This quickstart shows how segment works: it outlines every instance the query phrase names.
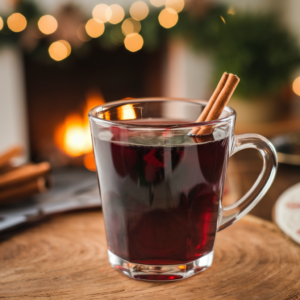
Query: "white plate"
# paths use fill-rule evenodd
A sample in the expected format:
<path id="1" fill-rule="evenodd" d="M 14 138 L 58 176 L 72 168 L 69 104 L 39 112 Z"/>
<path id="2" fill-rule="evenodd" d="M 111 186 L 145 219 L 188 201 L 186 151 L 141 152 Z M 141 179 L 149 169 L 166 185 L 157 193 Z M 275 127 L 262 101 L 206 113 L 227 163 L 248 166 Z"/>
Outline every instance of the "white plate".
<path id="1" fill-rule="evenodd" d="M 296 242 L 300 244 L 300 182 L 285 191 L 278 199 L 275 205 L 275 209 L 274 214 L 275 221 L 281 230 Z"/>

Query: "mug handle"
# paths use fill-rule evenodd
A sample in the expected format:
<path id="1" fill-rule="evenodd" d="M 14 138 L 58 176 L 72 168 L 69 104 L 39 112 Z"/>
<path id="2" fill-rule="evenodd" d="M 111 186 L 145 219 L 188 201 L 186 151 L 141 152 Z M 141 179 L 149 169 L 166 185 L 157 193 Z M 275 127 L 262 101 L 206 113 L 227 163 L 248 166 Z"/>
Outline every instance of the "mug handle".
<path id="1" fill-rule="evenodd" d="M 221 208 L 221 213 L 218 226 L 218 231 L 222 230 L 237 221 L 250 211 L 261 199 L 269 189 L 275 177 L 278 164 L 276 151 L 271 142 L 261 135 L 255 134 L 242 134 L 234 136 L 233 144 L 233 148 L 231 151 L 231 156 L 240 151 L 245 149 L 252 148 L 258 150 L 262 156 L 263 160 L 263 167 L 256 181 L 247 193 L 239 200 L 231 205 Z"/>

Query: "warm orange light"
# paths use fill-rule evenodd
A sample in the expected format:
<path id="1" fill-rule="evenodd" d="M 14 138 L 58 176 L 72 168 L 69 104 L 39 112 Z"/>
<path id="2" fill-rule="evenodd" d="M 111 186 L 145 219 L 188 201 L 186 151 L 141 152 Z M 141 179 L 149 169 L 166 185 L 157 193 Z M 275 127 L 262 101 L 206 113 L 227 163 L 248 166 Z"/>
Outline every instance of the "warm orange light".
<path id="1" fill-rule="evenodd" d="M 100 118 L 106 120 L 110 120 L 110 112 L 108 111 L 104 112 L 106 113 L 101 113 L 99 116 Z"/>
<path id="2" fill-rule="evenodd" d="M 57 21 L 53 16 L 49 15 L 45 15 L 41 17 L 38 22 L 38 26 L 41 32 L 47 35 L 54 33 L 57 29 L 58 25 Z"/>
<path id="3" fill-rule="evenodd" d="M 0 30 L 2 30 L 4 23 L 3 24 L 3 20 L 0 16 Z"/>
<path id="4" fill-rule="evenodd" d="M 88 153 L 92 152 L 92 146 L 90 130 L 88 118 L 88 112 L 94 107 L 105 103 L 103 98 L 100 93 L 89 93 L 87 97 L 86 105 L 85 106 L 83 116 L 78 114 L 74 114 L 67 116 L 64 122 L 56 128 L 54 136 L 57 146 L 70 156 L 79 156 Z"/>
<path id="5" fill-rule="evenodd" d="M 183 0 L 167 0 L 165 5 L 167 8 L 171 8 L 175 10 L 178 13 L 182 11 L 185 5 L 185 1 Z"/>
<path id="6" fill-rule="evenodd" d="M 105 13 L 107 20 L 112 24 L 117 24 L 121 22 L 124 18 L 125 14 L 123 9 L 120 5 L 116 4 L 113 4 L 108 7 Z"/>
<path id="7" fill-rule="evenodd" d="M 53 42 L 50 46 L 48 51 L 50 56 L 53 60 L 60 61 L 64 59 L 70 55 L 71 51 L 71 47 L 69 43 L 67 41 L 63 40 L 58 40 L 60 41 Z"/>
<path id="8" fill-rule="evenodd" d="M 139 50 L 143 47 L 143 43 L 144 43 L 143 39 L 141 35 L 137 33 L 133 33 L 126 36 L 124 42 L 126 49 L 132 52 L 135 52 Z"/>
<path id="9" fill-rule="evenodd" d="M 222 17 L 224 16 L 220 16 L 220 17 L 224 24 L 226 24 L 226 22 L 224 18 Z"/>
<path id="10" fill-rule="evenodd" d="M 174 26 L 175 26 L 178 21 L 178 15 L 176 11 L 174 9 L 170 8 L 164 8 L 160 13 L 158 18 L 161 26 L 166 28 L 170 28 Z"/>
<path id="11" fill-rule="evenodd" d="M 140 21 L 146 18 L 149 12 L 149 9 L 146 3 L 142 1 L 137 1 L 132 4 L 130 8 L 130 14 L 133 19 Z"/>
<path id="12" fill-rule="evenodd" d="M 93 152 L 89 152 L 91 153 L 86 154 L 84 158 L 84 165 L 88 170 L 92 171 L 96 171 L 96 166 L 94 157 Z"/>
<path id="13" fill-rule="evenodd" d="M 14 31 L 15 32 L 19 32 L 23 31 L 26 27 L 27 25 L 27 21 L 25 17 L 22 14 L 18 13 L 13 13 L 13 14 L 9 16 L 7 20 L 7 24 L 10 30 Z"/>
<path id="14" fill-rule="evenodd" d="M 234 15 L 235 13 L 235 11 L 233 7 L 230 7 L 228 11 L 228 14 Z"/>
<path id="15" fill-rule="evenodd" d="M 294 92 L 294 93 L 298 95 L 299 97 L 300 95 L 300 76 L 298 77 L 294 80 L 292 87 Z"/>
<path id="16" fill-rule="evenodd" d="M 122 31 L 125 36 L 130 34 L 133 33 L 138 33 L 141 29 L 141 23 L 138 21 L 131 18 L 127 18 L 129 19 L 124 20 L 121 27 L 122 29 Z"/>
<path id="17" fill-rule="evenodd" d="M 79 115 L 72 115 L 74 116 L 69 116 L 65 121 L 66 129 L 64 137 L 64 149 L 67 154 L 71 156 L 78 156 L 92 150 L 91 144 L 85 135 L 85 129 L 82 123 L 82 120 Z"/>
<path id="18" fill-rule="evenodd" d="M 163 6 L 166 2 L 166 0 L 150 0 L 150 2 L 153 6 L 158 7 Z"/>
<path id="19" fill-rule="evenodd" d="M 103 3 L 95 6 L 92 12 L 93 18 L 97 21 L 104 23 L 108 21 L 106 16 L 106 12 L 108 8 L 108 5 Z"/>
<path id="20" fill-rule="evenodd" d="M 122 106 L 118 108 L 118 118 L 121 120 L 127 120 L 136 119 L 136 114 L 132 104 L 128 104 L 123 106 Z"/>
<path id="21" fill-rule="evenodd" d="M 94 19 L 90 19 L 86 24 L 85 28 L 88 35 L 93 38 L 96 38 L 102 35 L 105 29 L 105 25 L 99 21 Z"/>
<path id="22" fill-rule="evenodd" d="M 82 42 L 86 42 L 91 40 L 91 37 L 89 36 L 88 35 L 85 28 L 85 24 L 80 24 L 76 31 L 76 32 L 78 39 L 82 41 Z"/>

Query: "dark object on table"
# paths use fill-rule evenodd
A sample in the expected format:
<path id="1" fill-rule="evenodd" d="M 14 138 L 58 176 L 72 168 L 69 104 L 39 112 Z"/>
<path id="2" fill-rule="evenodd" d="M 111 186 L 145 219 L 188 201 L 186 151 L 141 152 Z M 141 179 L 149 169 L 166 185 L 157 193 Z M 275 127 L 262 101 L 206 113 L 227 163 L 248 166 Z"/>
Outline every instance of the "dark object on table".
<path id="1" fill-rule="evenodd" d="M 0 232 L 22 225 L 22 224 L 35 222 L 43 219 L 47 216 L 53 214 L 72 210 L 99 207 L 101 205 L 97 180 L 95 173 L 89 171 L 82 168 L 70 168 L 68 169 L 54 170 L 53 173 L 54 188 L 46 194 L 32 197 L 23 202 L 7 204 L 1 207 L 0 214 Z"/>
<path id="2" fill-rule="evenodd" d="M 300 166 L 300 133 L 293 133 L 291 134 L 283 135 L 275 137 L 270 141 L 274 144 L 274 145 L 276 149 L 278 158 L 278 162 L 281 163 L 292 165 Z"/>

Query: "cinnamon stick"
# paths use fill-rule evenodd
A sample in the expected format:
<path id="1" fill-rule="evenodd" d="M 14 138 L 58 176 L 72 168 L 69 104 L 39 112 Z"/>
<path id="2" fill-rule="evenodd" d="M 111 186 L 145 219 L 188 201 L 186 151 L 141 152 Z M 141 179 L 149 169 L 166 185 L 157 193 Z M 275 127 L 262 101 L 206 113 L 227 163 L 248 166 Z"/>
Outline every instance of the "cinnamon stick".
<path id="1" fill-rule="evenodd" d="M 224 72 L 216 88 L 208 102 L 204 109 L 201 113 L 196 121 L 197 123 L 206 121 L 206 119 L 210 111 L 215 103 L 225 84 L 228 78 L 228 73 L 226 72 Z M 194 128 L 193 128 L 189 134 L 194 135 L 196 135 L 200 128 L 196 127 Z"/>
<path id="2" fill-rule="evenodd" d="M 0 204 L 5 204 L 14 202 L 28 198 L 36 194 L 40 194 L 45 192 L 50 188 L 51 184 L 51 182 L 49 177 L 38 177 L 36 178 L 30 180 L 30 181 L 22 183 L 23 184 L 18 185 L 18 187 L 9 187 L 5 189 L 0 191 Z"/>
<path id="3" fill-rule="evenodd" d="M 208 121 L 217 120 L 220 116 L 223 110 L 227 104 L 230 99 L 240 80 L 236 75 L 230 74 L 229 74 L 225 84 L 221 90 L 216 100 L 209 111 L 205 120 L 206 121 Z M 209 127 L 205 126 L 205 127 L 200 128 L 195 135 L 207 135 L 212 133 L 213 131 L 213 127 Z M 218 91 L 218 86 L 217 89 Z"/>
<path id="4" fill-rule="evenodd" d="M 6 165 L 10 162 L 10 160 L 23 154 L 24 152 L 24 148 L 20 146 L 15 146 L 11 148 L 3 153 L 0 154 L 0 167 L 2 167 Z"/>
<path id="5" fill-rule="evenodd" d="M 3 174 L 0 175 L 0 190 L 9 186 L 11 186 L 19 184 L 30 180 L 31 179 L 44 175 L 50 171 L 50 165 L 47 161 L 42 163 L 36 164 L 35 165 L 31 164 L 20 167 L 13 170 L 7 173 Z"/>

